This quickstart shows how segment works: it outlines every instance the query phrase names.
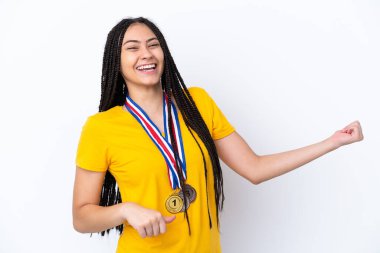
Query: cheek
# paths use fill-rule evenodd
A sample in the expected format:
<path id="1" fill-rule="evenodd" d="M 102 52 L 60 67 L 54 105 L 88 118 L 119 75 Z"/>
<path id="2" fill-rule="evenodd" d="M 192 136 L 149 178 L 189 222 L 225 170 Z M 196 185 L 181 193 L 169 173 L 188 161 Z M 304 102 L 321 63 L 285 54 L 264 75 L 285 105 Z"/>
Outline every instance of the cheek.
<path id="1" fill-rule="evenodd" d="M 164 68 L 165 62 L 164 55 L 162 51 L 156 55 L 156 59 L 162 63 L 161 66 L 162 70 Z"/>
<path id="2" fill-rule="evenodd" d="M 134 62 L 132 58 L 131 60 L 131 57 L 126 57 L 125 55 L 121 57 L 121 69 L 123 72 L 124 73 L 132 71 L 134 66 Z"/>
<path id="3" fill-rule="evenodd" d="M 161 50 L 158 56 L 160 60 L 160 61 L 164 62 L 164 55 L 162 50 Z"/>

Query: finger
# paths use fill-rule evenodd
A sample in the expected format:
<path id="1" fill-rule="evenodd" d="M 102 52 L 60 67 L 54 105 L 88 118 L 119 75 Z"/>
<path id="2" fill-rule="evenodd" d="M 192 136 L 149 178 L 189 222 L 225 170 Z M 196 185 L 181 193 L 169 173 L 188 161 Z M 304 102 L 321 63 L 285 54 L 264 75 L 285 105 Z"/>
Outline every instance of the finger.
<path id="1" fill-rule="evenodd" d="M 145 230 L 147 235 L 147 237 L 149 237 L 153 236 L 153 231 L 152 224 L 149 224 L 145 226 Z"/>
<path id="2" fill-rule="evenodd" d="M 171 223 L 173 221 L 175 221 L 173 220 L 177 217 L 174 215 L 173 216 L 165 217 L 164 216 L 165 223 Z"/>
<path id="3" fill-rule="evenodd" d="M 357 121 L 354 121 L 342 129 L 344 129 L 345 130 L 351 128 L 355 126 L 359 126 L 360 128 L 360 122 L 356 120 Z"/>
<path id="4" fill-rule="evenodd" d="M 139 234 L 142 238 L 145 238 L 147 236 L 146 231 L 144 227 L 139 227 L 141 228 L 136 229 Z"/>
<path id="5" fill-rule="evenodd" d="M 362 129 L 363 128 L 359 127 L 359 132 L 361 140 L 365 139 L 364 138 L 363 131 L 362 133 Z"/>
<path id="6" fill-rule="evenodd" d="M 156 236 L 160 234 L 160 226 L 159 221 L 155 221 L 157 222 L 154 222 L 152 226 L 153 230 L 153 235 Z"/>
<path id="7" fill-rule="evenodd" d="M 162 234 L 166 232 L 166 223 L 164 219 L 165 218 L 163 218 L 159 220 L 160 233 Z"/>
<path id="8" fill-rule="evenodd" d="M 362 132 L 362 128 L 360 122 L 357 121 L 357 125 L 356 128 L 357 126 L 357 131 L 358 131 L 360 136 L 362 137 L 363 136 Z"/>
<path id="9" fill-rule="evenodd" d="M 347 130 L 347 134 L 350 134 L 352 137 L 354 141 L 359 141 L 363 139 L 363 137 L 361 131 L 360 126 L 357 125 Z"/>
<path id="10" fill-rule="evenodd" d="M 350 135 L 354 132 L 358 132 L 359 127 L 356 125 L 351 125 L 347 126 L 340 131 L 340 132 L 350 134 Z"/>
<path id="11" fill-rule="evenodd" d="M 361 131 L 359 127 L 354 127 L 353 130 L 353 134 L 352 134 L 357 140 L 361 140 L 362 139 L 362 135 Z"/>

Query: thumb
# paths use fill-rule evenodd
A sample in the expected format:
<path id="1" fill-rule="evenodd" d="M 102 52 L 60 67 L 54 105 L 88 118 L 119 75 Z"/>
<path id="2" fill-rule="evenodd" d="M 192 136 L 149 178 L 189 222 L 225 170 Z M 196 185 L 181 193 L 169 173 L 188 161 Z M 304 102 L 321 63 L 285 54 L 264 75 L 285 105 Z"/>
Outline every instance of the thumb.
<path id="1" fill-rule="evenodd" d="M 169 217 L 164 216 L 165 223 L 170 223 L 175 220 L 176 216 L 174 214 L 173 216 L 169 216 Z"/>

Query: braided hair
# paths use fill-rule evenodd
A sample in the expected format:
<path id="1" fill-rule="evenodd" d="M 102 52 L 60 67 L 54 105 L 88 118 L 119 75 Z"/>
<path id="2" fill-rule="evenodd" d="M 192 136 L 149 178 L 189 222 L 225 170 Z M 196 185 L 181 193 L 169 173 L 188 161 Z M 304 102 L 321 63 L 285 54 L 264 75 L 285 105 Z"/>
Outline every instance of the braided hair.
<path id="1" fill-rule="evenodd" d="M 128 94 L 127 86 L 121 72 L 121 51 L 124 35 L 129 26 L 134 23 L 142 23 L 152 30 L 159 42 L 164 54 L 164 69 L 161 78 L 162 90 L 167 94 L 168 100 L 168 105 L 174 99 L 178 108 L 181 113 L 186 126 L 196 142 L 202 154 L 207 192 L 207 171 L 205 155 L 194 134 L 198 136 L 206 148 L 212 164 L 214 183 L 217 224 L 219 229 L 219 213 L 223 208 L 224 197 L 222 172 L 214 142 L 208 129 L 176 66 L 163 35 L 155 24 L 143 17 L 129 18 L 121 20 L 109 33 L 107 39 L 104 52 L 101 81 L 101 96 L 99 108 L 99 112 L 105 111 L 117 105 L 123 105 Z M 120 193 L 115 179 L 111 173 L 107 170 L 102 188 L 99 205 L 104 206 L 111 206 L 122 202 Z M 176 139 L 174 136 L 173 129 L 169 126 L 169 135 L 174 148 L 174 153 L 176 164 L 176 168 L 179 175 L 180 183 L 183 187 L 185 181 L 183 176 L 176 143 Z M 189 200 L 187 194 L 183 194 L 184 198 L 185 214 L 187 221 L 190 235 L 191 231 L 187 211 Z M 173 121 L 171 114 L 171 106 L 168 106 L 168 115 L 169 125 L 172 125 Z M 209 228 L 213 227 L 208 206 Z M 122 234 L 123 228 L 122 224 L 115 228 Z M 109 233 L 110 229 L 105 230 L 100 233 L 103 237 L 105 232 Z M 207 204 L 208 202 L 208 192 L 207 194 Z"/>

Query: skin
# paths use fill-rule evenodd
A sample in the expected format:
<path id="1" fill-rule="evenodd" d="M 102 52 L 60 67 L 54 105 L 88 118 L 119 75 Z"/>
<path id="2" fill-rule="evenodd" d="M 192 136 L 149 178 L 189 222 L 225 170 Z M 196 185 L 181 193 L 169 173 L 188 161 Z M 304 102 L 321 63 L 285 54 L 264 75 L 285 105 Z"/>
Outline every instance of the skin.
<path id="1" fill-rule="evenodd" d="M 297 149 L 275 154 L 258 156 L 249 146 L 239 134 L 235 132 L 224 138 L 215 141 L 219 157 L 229 167 L 246 179 L 256 185 L 293 170 L 317 158 L 342 146 L 363 140 L 362 130 L 359 122 L 355 121 L 320 142 Z M 146 208 L 136 203 L 126 202 L 108 207 L 103 207 L 98 205 L 105 173 L 93 172 L 77 167 L 74 186 L 73 203 L 73 226 L 79 232 L 86 233 L 103 231 L 109 228 L 125 223 L 137 230 L 141 237 L 150 237 L 165 233 L 167 229 L 167 224 L 172 222 L 176 216 L 165 217 L 158 211 Z M 162 119 L 162 93 L 160 79 L 163 71 L 164 55 L 158 41 L 152 31 L 146 26 L 142 24 L 132 24 L 125 33 L 121 54 L 121 68 L 122 74 L 127 84 L 130 97 L 140 105 L 158 127 L 163 131 L 164 127 Z M 149 63 L 157 63 L 157 69 L 155 73 L 147 75 L 137 71 L 136 66 Z M 132 42 L 124 43 L 130 40 L 136 40 L 139 42 Z"/>

